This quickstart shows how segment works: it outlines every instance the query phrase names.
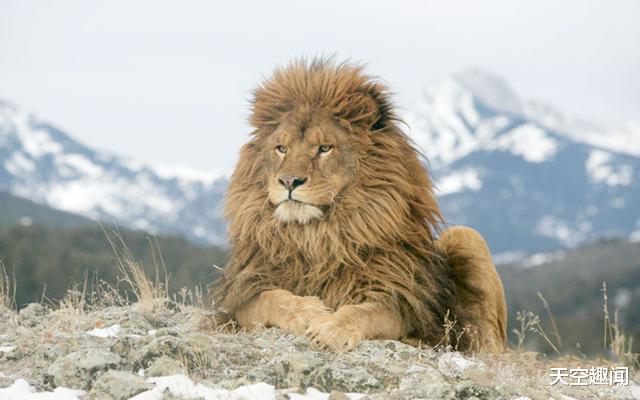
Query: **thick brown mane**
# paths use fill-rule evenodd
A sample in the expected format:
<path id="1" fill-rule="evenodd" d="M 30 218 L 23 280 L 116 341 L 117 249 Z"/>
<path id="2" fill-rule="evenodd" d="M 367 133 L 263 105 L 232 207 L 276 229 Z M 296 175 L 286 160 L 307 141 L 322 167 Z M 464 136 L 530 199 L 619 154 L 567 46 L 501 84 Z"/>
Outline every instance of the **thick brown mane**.
<path id="1" fill-rule="evenodd" d="M 401 314 L 410 335 L 434 343 L 442 339 L 442 324 L 449 309 L 462 326 L 465 322 L 465 312 L 456 305 L 459 299 L 478 295 L 463 284 L 465 277 L 457 272 L 446 251 L 437 245 L 436 238 L 442 220 L 429 177 L 408 137 L 401 130 L 386 89 L 380 82 L 364 73 L 361 67 L 324 60 L 299 61 L 277 71 L 256 89 L 250 121 L 254 127 L 251 140 L 242 148 L 238 165 L 231 179 L 224 213 L 228 220 L 231 255 L 228 266 L 212 288 L 211 295 L 216 307 L 232 314 L 262 291 L 279 288 L 300 296 L 317 295 L 330 307 L 336 308 L 369 300 L 384 304 Z M 274 207 L 267 199 L 267 178 L 264 171 L 265 155 L 260 143 L 278 126 L 283 116 L 293 114 L 310 117 L 318 112 L 330 113 L 340 125 L 353 134 L 368 138 L 367 152 L 358 157 L 357 182 L 339 193 L 324 217 L 307 224 L 284 224 L 274 217 Z"/>

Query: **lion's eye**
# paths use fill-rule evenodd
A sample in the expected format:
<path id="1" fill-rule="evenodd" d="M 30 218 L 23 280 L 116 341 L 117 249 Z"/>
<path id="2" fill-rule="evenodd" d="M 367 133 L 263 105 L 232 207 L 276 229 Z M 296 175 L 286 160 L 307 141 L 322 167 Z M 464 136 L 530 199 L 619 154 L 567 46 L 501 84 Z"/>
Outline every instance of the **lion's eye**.
<path id="1" fill-rule="evenodd" d="M 275 147 L 276 152 L 280 154 L 285 154 L 287 151 L 287 147 L 283 145 L 279 145 Z"/>
<path id="2" fill-rule="evenodd" d="M 330 152 L 333 148 L 333 146 L 331 145 L 321 145 L 320 147 L 319 145 L 318 152 L 320 154 L 322 154 Z"/>

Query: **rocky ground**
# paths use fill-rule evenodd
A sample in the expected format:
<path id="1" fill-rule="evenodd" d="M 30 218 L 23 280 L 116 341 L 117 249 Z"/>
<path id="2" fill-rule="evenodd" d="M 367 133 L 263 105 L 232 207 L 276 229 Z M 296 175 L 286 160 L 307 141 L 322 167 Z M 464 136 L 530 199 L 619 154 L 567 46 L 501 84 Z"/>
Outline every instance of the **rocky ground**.
<path id="1" fill-rule="evenodd" d="M 371 341 L 363 343 L 354 351 L 341 354 L 313 351 L 306 340 L 272 329 L 249 333 L 243 332 L 203 331 L 201 322 L 204 314 L 201 308 L 158 299 L 153 304 L 86 308 L 81 304 L 67 303 L 55 308 L 33 303 L 17 313 L 8 309 L 0 310 L 0 399 L 127 399 L 146 400 L 188 398 L 217 399 L 479 399 L 640 399 L 640 387 L 634 385 L 640 378 L 637 372 L 630 372 L 630 386 L 549 386 L 551 367 L 595 366 L 603 363 L 581 359 L 547 360 L 537 354 L 514 352 L 498 356 L 483 355 L 465 356 L 458 353 L 420 349 L 395 341 Z"/>

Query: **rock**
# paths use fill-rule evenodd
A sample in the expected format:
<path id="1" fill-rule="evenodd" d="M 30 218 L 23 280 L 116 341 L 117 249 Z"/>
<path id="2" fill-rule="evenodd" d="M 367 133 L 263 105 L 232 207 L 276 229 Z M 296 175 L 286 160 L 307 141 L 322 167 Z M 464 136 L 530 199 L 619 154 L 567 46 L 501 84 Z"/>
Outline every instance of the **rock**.
<path id="1" fill-rule="evenodd" d="M 323 365 L 324 361 L 318 357 L 314 356 L 314 353 L 310 353 L 302 357 L 298 354 L 288 354 L 278 355 L 273 358 L 264 366 L 257 367 L 250 371 L 247 375 L 253 377 L 254 381 L 261 380 L 273 385 L 277 388 L 294 387 L 305 387 L 309 386 L 310 375 L 314 370 Z"/>
<path id="2" fill-rule="evenodd" d="M 179 337 L 170 335 L 161 336 L 153 338 L 150 343 L 142 347 L 141 351 L 142 355 L 142 362 L 144 367 L 148 366 L 157 358 L 163 356 L 167 356 L 171 358 L 178 359 L 182 358 L 191 352 L 191 348 L 186 344 L 184 340 Z"/>
<path id="3" fill-rule="evenodd" d="M 400 381 L 398 387 L 399 391 L 402 395 L 401 398 L 417 398 L 449 399 L 455 397 L 455 393 L 452 387 L 438 370 L 432 367 L 424 365 L 416 365 L 408 368 L 405 375 Z"/>
<path id="4" fill-rule="evenodd" d="M 121 357 L 108 351 L 96 349 L 90 349 L 73 352 L 55 361 L 47 370 L 47 374 L 54 386 L 62 386 L 75 389 L 89 390 L 94 382 L 103 374 L 111 369 L 116 369 L 121 363 Z"/>
<path id="5" fill-rule="evenodd" d="M 129 333 L 145 334 L 154 327 L 146 319 L 141 313 L 136 312 L 132 312 L 122 318 L 119 322 L 123 328 L 128 328 Z"/>
<path id="6" fill-rule="evenodd" d="M 325 392 L 330 392 L 333 390 L 337 390 L 345 392 L 369 392 L 379 390 L 383 387 L 382 383 L 372 375 L 364 368 L 359 366 L 351 367 L 338 363 L 332 363 L 321 367 L 313 371 L 309 376 L 308 385 Z"/>
<path id="7" fill-rule="evenodd" d="M 333 390 L 335 391 L 331 391 L 328 400 L 348 400 L 348 398 L 346 394 L 342 392 Z"/>
<path id="8" fill-rule="evenodd" d="M 146 383 L 144 379 L 129 372 L 112 370 L 103 374 L 95 383 L 89 393 L 89 399 L 94 400 L 126 400 L 146 390 L 152 389 L 153 385 Z"/>
<path id="9" fill-rule="evenodd" d="M 21 323 L 26 326 L 33 327 L 37 325 L 42 319 L 41 317 L 47 314 L 47 309 L 42 305 L 38 303 L 31 303 L 19 311 L 18 315 Z"/>
<path id="10" fill-rule="evenodd" d="M 491 399 L 495 398 L 500 397 L 498 392 L 491 388 L 483 387 L 475 383 L 469 382 L 462 382 L 457 385 L 455 390 L 456 394 L 456 398 L 469 399 L 475 398 L 478 399 Z"/>
<path id="11" fill-rule="evenodd" d="M 186 368 L 178 361 L 169 357 L 163 356 L 154 361 L 150 366 L 146 372 L 147 376 L 152 377 L 166 376 L 170 375 L 179 374 L 187 374 Z"/>
<path id="12" fill-rule="evenodd" d="M 142 363 L 143 355 L 142 348 L 151 342 L 151 338 L 146 336 L 123 335 L 116 340 L 111 347 L 111 351 L 131 363 L 133 368 L 137 369 L 143 367 Z"/>
<path id="13" fill-rule="evenodd" d="M 449 352 L 441 355 L 438 361 L 438 370 L 446 376 L 450 377 L 457 376 L 461 376 L 464 371 L 469 368 L 476 367 L 480 365 L 480 363 L 465 357 L 461 353 L 455 352 Z"/>

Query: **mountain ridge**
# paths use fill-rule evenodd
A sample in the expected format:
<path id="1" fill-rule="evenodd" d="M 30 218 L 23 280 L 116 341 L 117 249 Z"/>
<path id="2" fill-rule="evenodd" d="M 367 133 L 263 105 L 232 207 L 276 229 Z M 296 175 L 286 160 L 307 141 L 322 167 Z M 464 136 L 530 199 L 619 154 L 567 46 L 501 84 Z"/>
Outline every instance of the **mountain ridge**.
<path id="1" fill-rule="evenodd" d="M 220 204 L 226 185 L 225 175 L 219 172 L 199 174 L 179 169 L 157 168 L 130 158 L 92 149 L 80 143 L 55 127 L 3 100 L 0 104 L 0 190 L 5 190 L 15 195 L 61 210 L 156 233 L 180 233 L 195 241 L 219 244 L 224 243 L 224 227 L 220 220 L 221 214 Z"/>
<path id="2" fill-rule="evenodd" d="M 452 224 L 468 224 L 484 234 L 495 254 L 501 256 L 545 252 L 608 236 L 640 236 L 640 213 L 635 204 L 640 204 L 640 135 L 634 135 L 634 131 L 604 130 L 597 134 L 598 126 L 567 117 L 544 103 L 522 99 L 501 77 L 479 70 L 468 70 L 426 86 L 422 97 L 404 117 L 410 127 L 408 134 L 429 160 L 425 165 L 433 177 L 445 218 Z M 222 219 L 222 205 L 229 175 L 216 171 L 194 172 L 171 168 L 159 168 L 133 159 L 95 150 L 81 144 L 54 126 L 5 102 L 0 101 L 0 189 L 51 207 L 153 233 L 178 233 L 200 243 L 224 244 L 225 225 Z M 598 136 L 614 138 L 609 144 Z"/>
<path id="3" fill-rule="evenodd" d="M 573 246 L 582 242 L 608 236 L 626 237 L 640 233 L 640 212 L 633 204 L 640 204 L 640 188 L 637 177 L 640 167 L 640 135 L 634 135 L 631 142 L 594 143 L 588 123 L 575 123 L 546 104 L 522 99 L 505 82 L 495 75 L 476 70 L 448 77 L 429 85 L 414 109 L 404 117 L 411 128 L 409 135 L 427 157 L 445 218 L 453 224 L 469 225 L 483 232 L 495 254 L 502 256 L 515 256 Z M 618 151 L 623 144 L 627 152 Z M 618 141 L 622 135 L 612 136 Z"/>

